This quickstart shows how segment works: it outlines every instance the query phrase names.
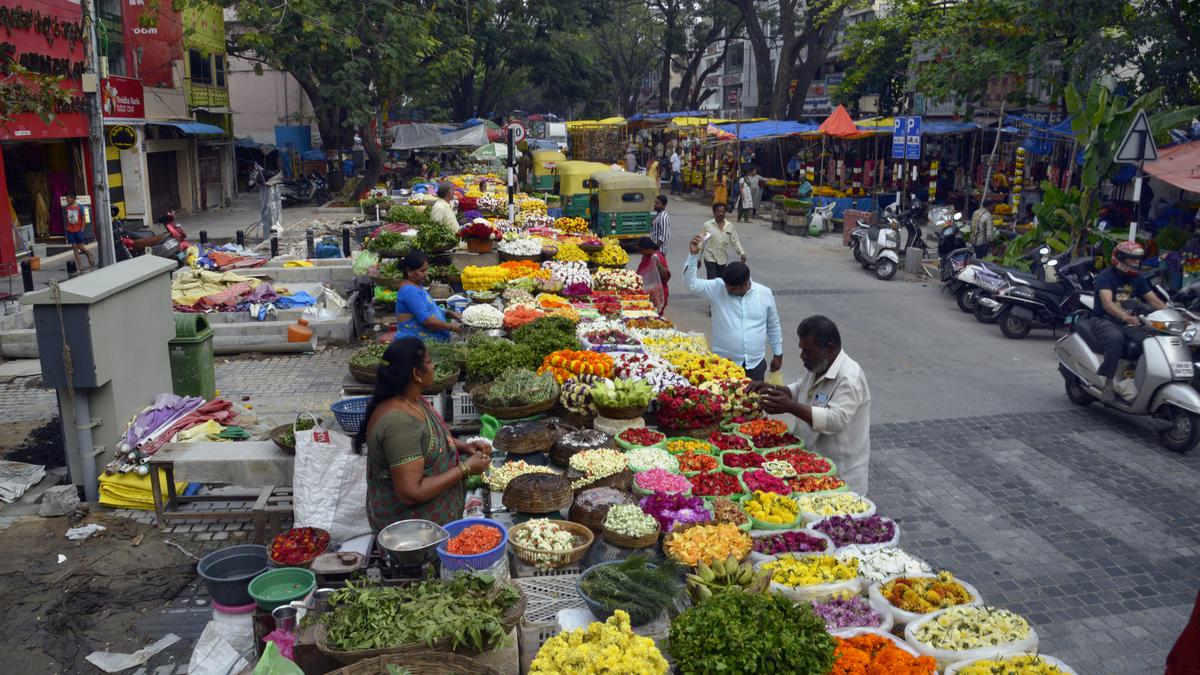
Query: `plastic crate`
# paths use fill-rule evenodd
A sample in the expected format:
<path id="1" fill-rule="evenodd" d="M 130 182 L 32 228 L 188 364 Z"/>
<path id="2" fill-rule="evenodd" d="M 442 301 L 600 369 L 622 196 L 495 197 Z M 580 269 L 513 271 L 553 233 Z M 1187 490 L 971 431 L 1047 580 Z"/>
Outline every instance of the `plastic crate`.
<path id="1" fill-rule="evenodd" d="M 519 627 L 520 672 L 527 672 L 538 651 L 545 642 L 559 632 L 557 618 L 558 612 L 565 609 L 587 608 L 577 591 L 578 573 L 554 570 L 551 575 L 513 579 L 526 595 L 527 606 Z"/>
<path id="2" fill-rule="evenodd" d="M 467 423 L 477 421 L 480 417 L 480 413 L 476 408 L 471 398 L 470 394 L 463 392 L 453 394 L 453 420 L 455 424 L 460 426 Z"/>
<path id="3" fill-rule="evenodd" d="M 510 553 L 510 567 L 513 577 L 522 579 L 531 578 L 577 574 L 581 573 L 584 569 L 582 562 L 555 569 L 543 569 L 526 563 L 516 556 Z"/>
<path id="4" fill-rule="evenodd" d="M 446 396 L 442 393 L 432 395 L 424 395 L 423 397 L 433 410 L 440 416 L 445 417 L 446 413 Z"/>

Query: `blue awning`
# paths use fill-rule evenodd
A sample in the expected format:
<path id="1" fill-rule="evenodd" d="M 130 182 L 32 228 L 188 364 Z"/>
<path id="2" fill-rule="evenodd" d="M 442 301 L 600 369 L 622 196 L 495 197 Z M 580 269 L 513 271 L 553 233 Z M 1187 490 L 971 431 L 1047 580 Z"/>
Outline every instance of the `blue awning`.
<path id="1" fill-rule="evenodd" d="M 762 138 L 787 136 L 813 132 L 817 130 L 819 125 L 788 120 L 769 120 L 765 121 L 743 123 L 739 125 L 735 123 L 726 123 L 717 126 L 721 130 L 736 135 L 740 140 L 747 141 Z"/>
<path id="2" fill-rule="evenodd" d="M 197 135 L 225 135 L 225 130 L 217 126 L 201 122 L 185 121 L 151 121 L 150 124 L 173 127 L 186 134 Z"/>

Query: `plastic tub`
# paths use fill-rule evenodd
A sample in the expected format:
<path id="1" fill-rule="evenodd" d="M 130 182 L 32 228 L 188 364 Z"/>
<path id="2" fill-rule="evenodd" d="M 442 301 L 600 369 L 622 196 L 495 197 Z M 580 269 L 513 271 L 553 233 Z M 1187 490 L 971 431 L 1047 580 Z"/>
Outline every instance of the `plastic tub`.
<path id="1" fill-rule="evenodd" d="M 223 548 L 208 554 L 199 561 L 197 568 L 198 574 L 202 577 L 214 603 L 229 607 L 238 607 L 253 603 L 253 599 L 248 592 L 248 586 L 254 578 L 269 568 L 267 549 L 264 545 L 238 545 Z"/>
<path id="2" fill-rule="evenodd" d="M 437 544 L 437 553 L 441 561 L 442 569 L 455 570 L 471 569 L 476 571 L 488 569 L 503 557 L 507 549 L 508 531 L 504 526 L 496 521 L 482 518 L 464 518 L 448 524 L 442 527 L 449 535 L 448 539 Z M 499 545 L 491 550 L 480 554 L 468 555 L 453 554 L 446 551 L 449 538 L 453 538 L 467 528 L 474 525 L 483 525 L 498 529 L 502 535 Z"/>
<path id="3" fill-rule="evenodd" d="M 260 609 L 269 612 L 282 605 L 307 597 L 316 588 L 316 577 L 310 570 L 304 568 L 289 567 L 270 570 L 259 575 L 250 582 L 248 592 Z"/>

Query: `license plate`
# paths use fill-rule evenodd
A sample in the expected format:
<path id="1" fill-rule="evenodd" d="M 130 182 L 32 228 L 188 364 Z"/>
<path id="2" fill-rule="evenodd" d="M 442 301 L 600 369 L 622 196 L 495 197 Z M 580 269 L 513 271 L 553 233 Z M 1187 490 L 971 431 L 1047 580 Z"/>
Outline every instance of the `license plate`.
<path id="1" fill-rule="evenodd" d="M 1193 364 L 1190 362 L 1177 362 L 1172 364 L 1172 368 L 1174 377 L 1179 378 L 1191 378 L 1193 375 Z"/>

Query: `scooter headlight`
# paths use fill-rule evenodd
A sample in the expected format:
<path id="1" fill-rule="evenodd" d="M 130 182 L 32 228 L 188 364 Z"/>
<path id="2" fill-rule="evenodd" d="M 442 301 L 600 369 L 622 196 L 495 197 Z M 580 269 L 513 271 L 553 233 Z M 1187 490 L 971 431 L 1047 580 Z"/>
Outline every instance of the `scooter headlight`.
<path id="1" fill-rule="evenodd" d="M 1180 337 L 1185 341 L 1190 344 L 1194 343 L 1200 333 L 1196 326 L 1193 325 L 1184 330 Z"/>
<path id="2" fill-rule="evenodd" d="M 1151 328 L 1159 332 L 1174 335 L 1182 335 L 1187 326 L 1186 322 L 1182 321 L 1170 321 L 1146 320 L 1146 325 Z"/>

